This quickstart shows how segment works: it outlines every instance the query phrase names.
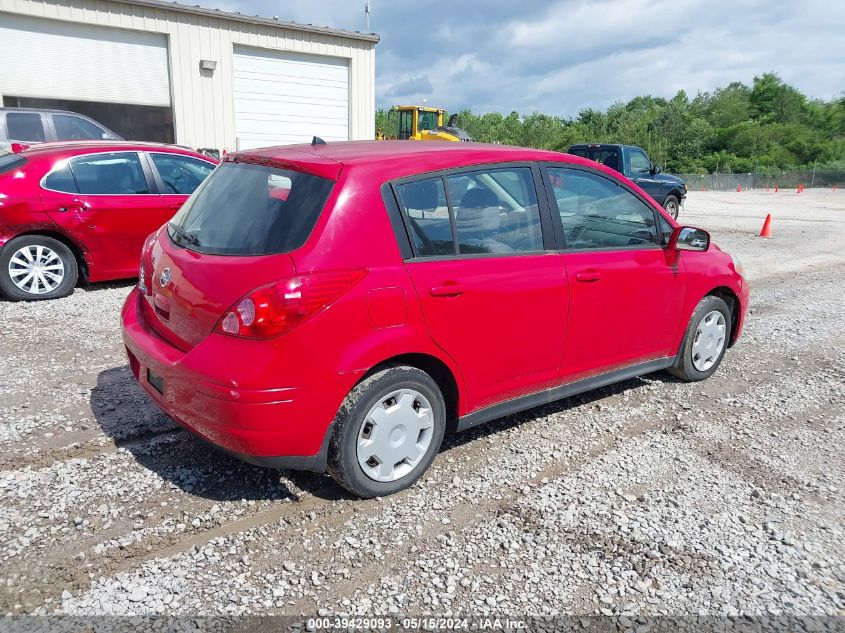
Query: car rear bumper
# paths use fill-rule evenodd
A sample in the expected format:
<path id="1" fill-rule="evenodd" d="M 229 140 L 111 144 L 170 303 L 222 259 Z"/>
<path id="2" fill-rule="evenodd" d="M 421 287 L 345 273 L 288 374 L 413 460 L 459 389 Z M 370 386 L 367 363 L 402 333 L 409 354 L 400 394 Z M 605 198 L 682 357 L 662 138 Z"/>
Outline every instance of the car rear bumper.
<path id="1" fill-rule="evenodd" d="M 248 375 L 247 367 L 257 362 L 250 353 L 230 354 L 224 348 L 232 340 L 222 341 L 222 349 L 214 349 L 215 342 L 229 337 L 211 335 L 191 351 L 184 352 L 166 341 L 149 327 L 141 313 L 139 289 L 135 288 L 126 300 L 122 312 L 123 338 L 132 373 L 150 397 L 171 417 L 182 426 L 218 448 L 244 461 L 262 466 L 324 472 L 326 464 L 331 419 L 325 420 L 314 419 L 308 401 L 319 396 L 300 386 L 287 386 L 267 388 L 246 388 L 233 378 L 226 383 L 217 376 L 210 376 L 203 368 L 204 360 L 212 356 L 225 361 L 228 374 L 234 377 Z"/>

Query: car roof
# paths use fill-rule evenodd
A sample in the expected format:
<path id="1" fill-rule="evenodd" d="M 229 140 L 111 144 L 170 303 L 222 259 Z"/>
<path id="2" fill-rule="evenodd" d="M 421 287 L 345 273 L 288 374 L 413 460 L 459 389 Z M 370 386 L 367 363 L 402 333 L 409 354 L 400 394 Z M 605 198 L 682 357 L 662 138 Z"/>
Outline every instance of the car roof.
<path id="1" fill-rule="evenodd" d="M 7 112 L 19 112 L 65 114 L 80 116 L 86 118 L 91 118 L 86 115 L 77 112 L 58 109 L 49 109 L 25 107 L 0 107 L 0 111 Z"/>
<path id="2" fill-rule="evenodd" d="M 617 143 L 581 143 L 577 144 L 571 144 L 570 149 L 576 148 L 581 149 L 599 148 L 597 149 L 606 148 L 616 148 L 620 147 L 625 148 L 629 148 L 642 149 L 641 147 L 627 144 Z"/>
<path id="3" fill-rule="evenodd" d="M 217 159 L 199 153 L 191 149 L 176 145 L 135 141 L 90 140 L 86 141 L 60 141 L 35 144 L 20 153 L 28 157 L 39 157 L 56 154 L 61 155 L 76 155 L 88 153 L 115 151 L 160 151 L 184 154 L 204 159 L 216 163 Z"/>
<path id="4" fill-rule="evenodd" d="M 301 165 L 314 174 L 334 178 L 343 166 L 373 167 L 385 176 L 385 180 L 456 167 L 490 163 L 529 161 L 545 161 L 564 162 L 594 166 L 594 162 L 578 157 L 553 151 L 504 145 L 469 142 L 423 141 L 367 141 L 333 142 L 321 144 L 280 146 L 243 151 L 227 155 L 226 160 L 261 161 L 283 166 L 288 163 Z"/>

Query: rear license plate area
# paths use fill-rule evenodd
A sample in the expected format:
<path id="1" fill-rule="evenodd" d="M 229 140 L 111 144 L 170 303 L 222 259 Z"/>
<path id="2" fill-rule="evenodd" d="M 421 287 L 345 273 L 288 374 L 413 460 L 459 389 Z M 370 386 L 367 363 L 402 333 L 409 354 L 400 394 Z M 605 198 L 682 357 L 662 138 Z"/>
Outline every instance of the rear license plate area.
<path id="1" fill-rule="evenodd" d="M 147 380 L 150 385 L 158 392 L 163 395 L 164 393 L 164 379 L 153 372 L 148 368 L 147 371 Z"/>

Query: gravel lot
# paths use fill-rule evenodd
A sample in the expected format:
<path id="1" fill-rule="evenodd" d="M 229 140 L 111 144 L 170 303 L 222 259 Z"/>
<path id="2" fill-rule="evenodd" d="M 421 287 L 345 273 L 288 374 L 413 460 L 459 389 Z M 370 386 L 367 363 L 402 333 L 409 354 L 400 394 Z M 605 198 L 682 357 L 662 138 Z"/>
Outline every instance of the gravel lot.
<path id="1" fill-rule="evenodd" d="M 689 385 L 659 373 L 539 408 L 449 438 L 431 471 L 412 489 L 383 500 L 353 501 L 326 477 L 257 469 L 216 453 L 180 429 L 147 400 L 131 379 L 120 341 L 117 315 L 131 284 L 95 285 L 58 302 L 0 305 L 0 578 L 0 611 L 9 614 L 422 614 L 572 614 L 671 615 L 728 614 L 845 615 L 845 251 L 845 191 L 791 192 L 691 193 L 681 220 L 710 230 L 716 243 L 743 259 L 753 293 L 746 333 L 711 380 Z M 766 212 L 773 213 L 774 240 L 756 238 Z"/>

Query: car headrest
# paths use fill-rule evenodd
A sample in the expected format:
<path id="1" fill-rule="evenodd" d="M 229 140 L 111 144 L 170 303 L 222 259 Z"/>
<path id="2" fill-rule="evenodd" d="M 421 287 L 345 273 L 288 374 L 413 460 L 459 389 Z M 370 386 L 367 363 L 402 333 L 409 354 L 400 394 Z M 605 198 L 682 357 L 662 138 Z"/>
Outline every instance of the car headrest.
<path id="1" fill-rule="evenodd" d="M 404 203 L 407 208 L 425 211 L 432 211 L 438 207 L 438 189 L 435 180 L 426 180 L 406 184 L 401 189 L 401 196 Z"/>
<path id="2" fill-rule="evenodd" d="M 499 206 L 499 201 L 496 195 L 488 189 L 484 188 L 474 188 L 467 191 L 462 198 L 459 206 L 464 209 L 470 209 L 491 207 L 495 207 Z"/>

